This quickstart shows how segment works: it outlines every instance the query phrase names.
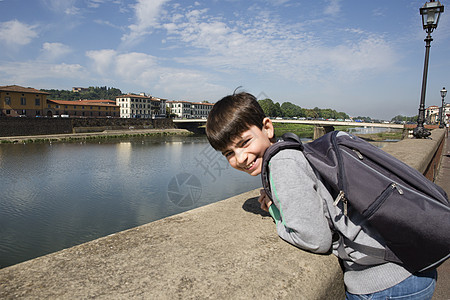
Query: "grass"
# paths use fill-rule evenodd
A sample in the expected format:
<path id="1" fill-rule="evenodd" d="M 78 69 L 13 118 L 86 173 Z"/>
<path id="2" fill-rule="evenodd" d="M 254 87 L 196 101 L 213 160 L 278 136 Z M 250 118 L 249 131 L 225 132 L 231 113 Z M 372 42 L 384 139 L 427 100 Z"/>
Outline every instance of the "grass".
<path id="1" fill-rule="evenodd" d="M 399 140 L 403 139 L 403 133 L 402 129 L 397 131 L 391 132 L 386 132 L 371 134 L 358 134 L 358 136 L 366 140 L 371 141 L 376 141 L 395 140 Z"/>
<path id="2" fill-rule="evenodd" d="M 295 124 L 285 123 L 273 123 L 276 137 L 281 137 L 283 134 L 287 132 L 291 132 L 296 134 L 300 137 L 307 138 L 312 138 L 313 136 L 314 129 L 314 125 Z"/>
<path id="3" fill-rule="evenodd" d="M 313 138 L 314 132 L 314 125 L 297 124 L 287 123 L 274 123 L 275 134 L 276 138 L 281 136 L 287 132 L 292 132 L 296 134 L 302 138 Z M 364 139 L 371 141 L 398 140 L 401 140 L 403 137 L 403 131 L 401 130 L 392 131 L 372 134 L 358 134 L 358 136 Z M 350 128 L 354 128 L 356 126 L 334 126 L 335 130 L 343 131 L 348 132 Z"/>
<path id="4" fill-rule="evenodd" d="M 274 125 L 275 133 L 276 137 L 281 137 L 284 133 L 288 132 L 296 133 L 299 137 L 304 138 L 312 138 L 314 134 L 314 129 L 315 125 L 296 124 L 288 123 L 273 123 Z M 334 126 L 335 130 L 343 131 L 347 131 L 350 129 L 348 128 L 352 128 L 355 126 Z"/>

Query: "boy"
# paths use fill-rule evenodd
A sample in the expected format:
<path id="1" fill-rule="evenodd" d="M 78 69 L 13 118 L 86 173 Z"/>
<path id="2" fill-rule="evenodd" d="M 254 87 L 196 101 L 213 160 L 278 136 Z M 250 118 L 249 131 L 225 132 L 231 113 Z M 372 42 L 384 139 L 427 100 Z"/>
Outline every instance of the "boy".
<path id="1" fill-rule="evenodd" d="M 435 270 L 413 275 L 401 266 L 357 251 L 350 246 L 355 243 L 377 248 L 384 248 L 384 242 L 361 215 L 353 214 L 347 219 L 343 217 L 342 207 L 334 206 L 332 197 L 324 185 L 316 175 L 301 151 L 287 149 L 279 152 L 270 161 L 270 183 L 273 202 L 265 194 L 263 189 L 258 200 L 261 204 L 261 208 L 269 212 L 275 221 L 278 235 L 284 240 L 302 249 L 317 253 L 326 253 L 331 251 L 339 257 L 343 265 L 347 299 L 391 299 L 388 297 L 403 297 L 400 299 L 432 299 L 437 274 Z M 270 119 L 266 118 L 262 109 L 253 95 L 244 92 L 227 96 L 216 103 L 209 114 L 206 127 L 206 133 L 211 146 L 222 153 L 233 168 L 255 176 L 260 175 L 265 151 L 275 142 L 274 129 Z"/>

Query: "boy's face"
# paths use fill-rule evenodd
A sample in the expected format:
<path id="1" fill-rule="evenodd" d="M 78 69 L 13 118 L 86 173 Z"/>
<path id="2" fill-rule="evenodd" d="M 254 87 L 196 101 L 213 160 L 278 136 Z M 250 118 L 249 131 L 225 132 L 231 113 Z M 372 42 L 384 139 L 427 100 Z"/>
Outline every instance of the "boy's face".
<path id="1" fill-rule="evenodd" d="M 273 139 L 274 135 L 272 122 L 266 117 L 263 122 L 263 128 L 261 129 L 254 125 L 249 128 L 248 130 L 243 132 L 237 139 L 233 140 L 230 144 L 222 153 L 225 156 L 232 167 L 238 170 L 243 171 L 253 176 L 257 176 L 261 173 L 262 163 L 264 153 L 268 147 L 272 144 L 271 140 Z"/>

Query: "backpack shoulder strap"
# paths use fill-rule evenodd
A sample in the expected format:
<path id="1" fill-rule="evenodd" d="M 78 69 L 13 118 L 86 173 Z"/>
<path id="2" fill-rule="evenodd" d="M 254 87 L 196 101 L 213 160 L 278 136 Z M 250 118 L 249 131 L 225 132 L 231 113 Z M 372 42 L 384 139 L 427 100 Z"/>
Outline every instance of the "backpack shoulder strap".
<path id="1" fill-rule="evenodd" d="M 277 142 L 271 145 L 264 153 L 262 166 L 261 173 L 262 184 L 267 196 L 272 197 L 269 178 L 270 180 L 269 169 L 269 162 L 272 157 L 282 150 L 287 149 L 293 149 L 303 151 L 303 145 L 300 139 L 296 134 L 292 133 L 285 133 L 281 138 L 277 140 Z"/>

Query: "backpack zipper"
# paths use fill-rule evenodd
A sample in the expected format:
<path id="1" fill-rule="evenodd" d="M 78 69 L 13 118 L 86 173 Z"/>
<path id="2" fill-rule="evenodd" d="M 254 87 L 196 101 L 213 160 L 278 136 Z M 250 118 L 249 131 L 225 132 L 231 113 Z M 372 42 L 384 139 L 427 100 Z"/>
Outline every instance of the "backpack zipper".
<path id="1" fill-rule="evenodd" d="M 340 201 L 342 201 L 344 206 L 344 215 L 347 216 L 348 208 L 348 201 L 345 195 L 344 191 L 341 190 L 338 195 L 336 199 L 334 201 L 333 205 L 336 206 L 337 206 Z"/>
<path id="2" fill-rule="evenodd" d="M 371 204 L 363 214 L 364 217 L 369 218 L 375 211 L 379 209 L 379 208 L 385 201 L 389 196 L 391 196 L 395 189 L 400 195 L 404 194 L 403 190 L 399 187 L 397 183 L 391 183 L 380 195 L 376 200 L 375 202 Z"/>
<path id="3" fill-rule="evenodd" d="M 339 193 L 333 204 L 335 205 L 336 207 L 341 200 L 343 202 L 344 210 L 344 215 L 347 216 L 348 208 L 348 201 L 346 197 L 346 191 L 344 187 L 346 186 L 345 178 L 344 174 L 344 170 L 343 166 L 341 153 L 339 147 L 338 148 L 337 137 L 338 131 L 334 131 L 332 136 L 331 137 L 331 142 L 336 154 L 338 169 L 338 181 Z"/>
<path id="4" fill-rule="evenodd" d="M 403 194 L 405 189 L 406 190 L 419 196 L 424 197 L 447 209 L 450 209 L 450 208 L 441 202 L 431 197 L 427 194 L 423 193 L 419 193 L 419 192 L 406 186 L 401 185 L 400 183 L 392 182 L 393 183 L 394 183 L 399 190 L 400 190 Z M 366 164 L 365 166 L 385 179 L 388 180 L 392 181 L 392 179 L 383 174 L 377 170 Z M 344 153 L 353 159 L 357 160 L 358 159 L 346 151 L 343 151 Z"/>
<path id="5" fill-rule="evenodd" d="M 360 160 L 363 160 L 364 158 L 360 152 L 356 149 L 352 149 L 353 152 L 357 155 Z"/>

